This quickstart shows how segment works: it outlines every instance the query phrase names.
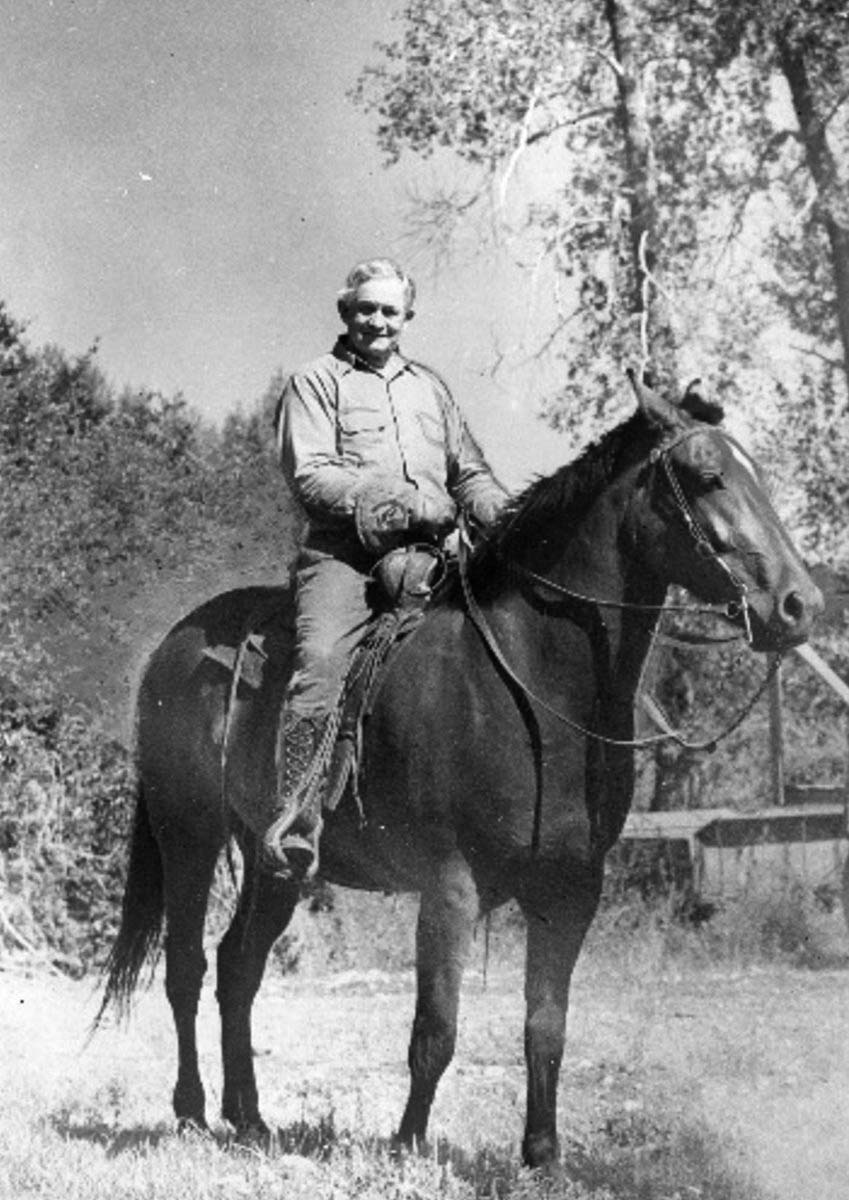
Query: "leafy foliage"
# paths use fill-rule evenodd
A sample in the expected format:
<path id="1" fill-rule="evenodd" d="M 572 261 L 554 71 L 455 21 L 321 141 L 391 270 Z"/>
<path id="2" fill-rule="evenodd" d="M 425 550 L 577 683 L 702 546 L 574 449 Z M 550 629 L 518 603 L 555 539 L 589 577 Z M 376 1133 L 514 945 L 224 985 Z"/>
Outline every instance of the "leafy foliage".
<path id="1" fill-rule="evenodd" d="M 252 414 L 233 414 L 220 431 L 205 427 L 182 400 L 143 390 L 115 394 L 97 367 L 96 347 L 75 359 L 56 347 L 30 349 L 23 328 L 0 302 L 0 521 L 5 535 L 0 570 L 0 609 L 5 635 L 0 652 L 0 885 L 0 945 L 39 952 L 76 972 L 98 959 L 111 939 L 119 910 L 126 828 L 133 790 L 132 756 L 105 719 L 131 704 L 122 677 L 128 666 L 120 651 L 147 631 L 173 584 L 189 579 L 187 593 L 196 602 L 221 586 L 227 568 L 238 562 L 245 572 L 282 572 L 292 543 L 294 512 L 278 470 L 267 401 Z"/>
<path id="2" fill-rule="evenodd" d="M 619 415 L 614 401 L 624 362 L 639 361 L 648 346 L 654 363 L 681 375 L 706 374 L 731 406 L 750 409 L 775 390 L 767 341 L 787 322 L 805 335 L 805 347 L 836 363 L 843 377 L 832 385 L 846 393 L 846 354 L 835 353 L 839 323 L 849 328 L 849 248 L 845 203 L 849 142 L 844 119 L 849 71 L 846 6 L 826 0 L 810 5 L 794 0 L 680 6 L 657 0 L 599 5 L 470 0 L 455 4 L 408 0 L 400 14 L 401 34 L 363 74 L 354 99 L 378 117 L 377 140 L 393 163 L 406 151 L 423 157 L 446 150 L 480 174 L 465 192 L 433 198 L 421 226 L 456 227 L 493 198 L 494 215 L 522 261 L 533 264 L 533 287 L 550 287 L 549 326 L 529 353 L 559 356 L 562 382 L 543 409 L 552 424 L 582 442 Z M 641 233 L 648 232 L 643 268 L 634 269 Z M 757 386 L 739 367 L 758 364 Z M 822 372 L 806 371 L 819 388 Z M 445 250 L 437 230 L 432 244 Z M 793 374 L 805 363 L 797 353 Z"/>
<path id="3" fill-rule="evenodd" d="M 128 831 L 128 800 L 132 786 L 132 759 L 124 747 L 105 738 L 80 715 L 40 698 L 6 694 L 0 714 L 0 877 L 2 884 L 2 937 L 7 945 L 39 956 L 75 975 L 102 959 L 116 933 L 123 881 L 123 847 Z"/>

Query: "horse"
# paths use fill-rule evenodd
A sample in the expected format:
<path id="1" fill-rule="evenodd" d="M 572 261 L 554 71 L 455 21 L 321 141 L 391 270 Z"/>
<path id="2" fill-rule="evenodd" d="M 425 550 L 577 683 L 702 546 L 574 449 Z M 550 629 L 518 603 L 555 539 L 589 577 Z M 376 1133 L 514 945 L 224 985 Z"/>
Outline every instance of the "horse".
<path id="1" fill-rule="evenodd" d="M 396 1136 L 401 1148 L 423 1144 L 437 1085 L 454 1053 L 461 977 L 478 917 L 513 898 L 527 921 L 524 1046 L 528 1094 L 521 1156 L 530 1167 L 554 1169 L 559 1157 L 556 1102 L 572 970 L 600 899 L 605 855 L 620 835 L 634 786 L 634 707 L 644 664 L 668 589 L 675 583 L 738 627 L 756 651 L 780 652 L 805 640 L 823 601 L 766 494 L 758 466 L 722 426 L 712 404 L 675 404 L 633 380 L 638 402 L 634 413 L 565 466 L 525 487 L 467 561 L 460 581 L 430 603 L 416 630 L 392 649 L 363 727 L 357 805 L 349 795 L 326 818 L 320 845 L 322 879 L 345 887 L 420 895 L 416 932 L 416 1004 L 409 1048 L 409 1094 Z M 265 1139 L 270 1133 L 260 1111 L 252 1054 L 251 1011 L 270 949 L 293 915 L 301 888 L 263 868 L 257 835 L 241 814 L 270 805 L 274 737 L 291 639 L 289 591 L 278 588 L 242 588 L 213 598 L 180 621 L 153 652 L 140 685 L 137 712 L 137 791 L 120 928 L 106 967 L 100 1018 L 111 1005 L 125 1012 L 144 965 L 156 953 L 165 922 L 165 987 L 177 1033 L 179 1061 L 172 1106 L 179 1125 L 206 1128 L 205 1097 L 196 1054 L 196 1014 L 206 963 L 202 942 L 208 895 L 219 855 L 236 841 L 245 865 L 232 921 L 216 951 L 223 1071 L 222 1116 L 242 1139 Z M 215 646 L 237 647 L 258 609 L 279 613 L 277 659 L 285 665 L 257 690 L 239 686 L 205 651 Z"/>

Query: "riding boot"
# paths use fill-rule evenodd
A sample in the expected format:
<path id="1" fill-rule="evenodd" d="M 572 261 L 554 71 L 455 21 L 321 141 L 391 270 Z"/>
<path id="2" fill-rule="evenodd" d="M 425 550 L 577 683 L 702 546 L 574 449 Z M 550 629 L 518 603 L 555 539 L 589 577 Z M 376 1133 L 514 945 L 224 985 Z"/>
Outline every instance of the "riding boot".
<path id="1" fill-rule="evenodd" d="M 292 879 L 305 879 L 314 875 L 318 865 L 318 842 L 322 827 L 320 780 L 315 780 L 311 767 L 327 724 L 326 714 L 309 715 L 285 712 L 279 729 L 275 759 L 277 774 L 277 798 L 275 812 L 263 836 L 263 849 L 266 862 L 277 876 Z"/>

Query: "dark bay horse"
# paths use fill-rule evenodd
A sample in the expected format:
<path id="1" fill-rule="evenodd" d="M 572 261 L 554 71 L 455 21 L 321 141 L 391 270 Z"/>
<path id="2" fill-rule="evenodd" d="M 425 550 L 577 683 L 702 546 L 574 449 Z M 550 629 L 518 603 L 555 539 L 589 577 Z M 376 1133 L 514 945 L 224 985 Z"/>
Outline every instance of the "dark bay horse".
<path id="1" fill-rule="evenodd" d="M 574 462 L 535 483 L 515 501 L 468 566 L 465 586 L 432 605 L 418 629 L 393 652 L 364 730 L 361 790 L 365 820 L 349 797 L 328 817 L 321 843 L 322 875 L 349 888 L 419 892 L 416 1007 L 409 1051 L 410 1092 L 397 1137 L 405 1145 L 423 1140 L 437 1085 L 454 1052 L 461 975 L 478 915 L 514 897 L 527 920 L 526 1013 L 527 1112 L 522 1154 L 530 1166 L 547 1165 L 557 1158 L 556 1104 L 570 977 L 600 895 L 604 856 L 621 831 L 633 791 L 633 711 L 640 675 L 667 588 L 678 583 L 705 604 L 724 606 L 757 650 L 781 650 L 805 640 L 822 600 L 764 493 L 755 464 L 709 415 L 705 421 L 637 386 L 638 411 Z M 176 625 L 152 656 L 141 684 L 138 713 L 138 791 L 121 928 L 109 962 L 103 1008 L 125 1005 L 166 921 L 166 991 L 176 1025 L 180 1065 L 172 1102 L 179 1122 L 205 1126 L 205 1102 L 195 1039 L 196 1012 L 206 963 L 202 947 L 204 917 L 216 861 L 231 836 L 240 844 L 245 873 L 235 916 L 217 951 L 217 996 L 222 1024 L 223 1116 L 245 1138 L 268 1135 L 259 1111 L 251 1042 L 251 1011 L 271 946 L 286 927 L 299 898 L 299 886 L 273 877 L 257 865 L 257 839 L 238 814 L 269 804 L 274 729 L 286 671 L 259 690 L 234 697 L 227 674 L 204 653 L 209 646 L 238 646 L 252 613 L 264 604 L 287 612 L 287 590 L 244 589 L 216 597 Z M 224 780 L 221 738 L 232 720 Z"/>

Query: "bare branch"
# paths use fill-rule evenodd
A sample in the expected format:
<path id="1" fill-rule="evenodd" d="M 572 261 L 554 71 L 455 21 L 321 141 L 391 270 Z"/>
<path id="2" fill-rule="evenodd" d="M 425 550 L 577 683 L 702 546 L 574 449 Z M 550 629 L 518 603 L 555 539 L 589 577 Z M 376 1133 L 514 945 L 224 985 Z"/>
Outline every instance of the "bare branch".
<path id="1" fill-rule="evenodd" d="M 619 79 L 624 79 L 625 75 L 624 69 L 621 63 L 612 55 L 593 47 L 589 47 L 588 53 L 602 59 L 613 71 Z"/>
<path id="2" fill-rule="evenodd" d="M 841 371 L 845 370 L 845 364 L 842 359 L 833 359 L 819 351 L 813 348 L 796 343 L 791 343 L 789 348 L 800 353 L 816 358 L 823 362 L 830 367 Z"/>
<path id="3" fill-rule="evenodd" d="M 739 235 L 743 225 L 746 210 L 757 190 L 756 180 L 768 158 L 773 154 L 775 150 L 789 140 L 798 140 L 798 131 L 785 129 L 777 131 L 771 136 L 758 157 L 751 186 L 745 191 L 736 204 L 729 221 L 727 234 L 721 239 L 721 245 L 712 268 L 714 272 L 718 270 L 721 261 Z"/>
<path id="4" fill-rule="evenodd" d="M 822 122 L 824 127 L 829 124 L 838 111 L 849 98 L 849 88 L 847 88 L 836 100 L 827 114 L 823 118 Z"/>
<path id="5" fill-rule="evenodd" d="M 539 98 L 539 90 L 537 86 L 532 94 L 520 127 L 518 140 L 517 144 L 508 161 L 498 189 L 497 211 L 502 211 L 506 202 L 506 191 L 511 177 L 528 144 L 531 121 Z"/>
<path id="6" fill-rule="evenodd" d="M 602 106 L 579 114 L 570 118 L 554 122 L 543 129 L 538 130 L 528 136 L 527 145 L 531 145 L 545 138 L 549 137 L 560 130 L 601 117 L 612 116 L 615 112 L 615 108 L 611 106 Z"/>
<path id="7" fill-rule="evenodd" d="M 418 251 L 425 247 L 432 255 L 437 269 L 450 258 L 454 239 L 462 217 L 478 205 L 487 192 L 486 182 L 463 195 L 456 189 L 437 188 L 425 196 L 416 187 L 410 186 L 407 190 L 409 205 L 405 220 L 403 239 Z"/>
<path id="8" fill-rule="evenodd" d="M 574 319 L 580 315 L 581 309 L 579 305 L 567 314 L 563 314 L 560 304 L 558 302 L 559 319 L 551 331 L 543 340 L 538 347 L 522 360 L 520 365 L 526 365 L 531 362 L 540 360 L 548 353 L 557 339 Z"/>
<path id="9" fill-rule="evenodd" d="M 662 286 L 650 269 L 647 260 L 648 231 L 644 230 L 641 234 L 638 246 L 638 255 L 639 265 L 642 276 L 640 292 L 641 298 L 641 309 L 639 315 L 640 339 L 642 354 L 639 376 L 640 380 L 651 359 L 648 335 L 648 326 L 650 311 L 650 291 L 651 287 L 666 300 L 670 307 L 674 306 L 672 297 Z"/>

